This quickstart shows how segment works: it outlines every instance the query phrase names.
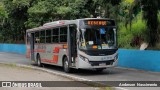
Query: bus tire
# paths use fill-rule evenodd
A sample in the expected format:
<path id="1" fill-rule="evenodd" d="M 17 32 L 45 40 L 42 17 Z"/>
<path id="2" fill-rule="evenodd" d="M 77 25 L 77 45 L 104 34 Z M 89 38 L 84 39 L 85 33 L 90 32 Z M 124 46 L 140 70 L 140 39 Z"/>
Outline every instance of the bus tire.
<path id="1" fill-rule="evenodd" d="M 64 57 L 63 64 L 63 68 L 66 73 L 70 73 L 71 69 L 69 66 L 69 62 L 67 57 Z"/>
<path id="2" fill-rule="evenodd" d="M 41 59 L 39 54 L 37 54 L 37 66 L 42 67 Z"/>

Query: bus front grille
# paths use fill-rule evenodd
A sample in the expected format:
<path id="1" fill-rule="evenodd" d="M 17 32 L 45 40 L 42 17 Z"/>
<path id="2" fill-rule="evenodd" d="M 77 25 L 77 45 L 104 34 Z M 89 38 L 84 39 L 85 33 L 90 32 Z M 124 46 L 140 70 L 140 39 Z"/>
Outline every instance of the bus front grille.
<path id="1" fill-rule="evenodd" d="M 101 56 L 112 55 L 116 53 L 118 49 L 105 49 L 107 50 L 103 49 L 105 50 L 88 50 L 84 51 L 87 55 L 94 56 Z"/>
<path id="2" fill-rule="evenodd" d="M 111 65 L 113 64 L 114 60 L 108 60 L 106 61 L 89 61 L 89 63 L 93 66 L 100 66 L 100 64 Z"/>

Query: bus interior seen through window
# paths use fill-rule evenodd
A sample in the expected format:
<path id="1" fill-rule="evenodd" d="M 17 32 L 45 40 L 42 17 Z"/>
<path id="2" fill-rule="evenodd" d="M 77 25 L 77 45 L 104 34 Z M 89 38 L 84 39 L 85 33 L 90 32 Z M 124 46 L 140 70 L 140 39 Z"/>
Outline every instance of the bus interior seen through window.
<path id="1" fill-rule="evenodd" d="M 92 49 L 93 49 L 92 47 L 96 45 L 96 48 L 99 49 L 106 49 L 110 47 L 115 45 L 115 34 L 113 28 L 105 27 L 107 28 L 101 27 L 103 28 L 88 28 L 84 29 L 81 33 L 82 34 L 81 39 L 82 45 L 81 43 L 81 48 Z M 84 37 L 84 41 L 83 39 Z"/>

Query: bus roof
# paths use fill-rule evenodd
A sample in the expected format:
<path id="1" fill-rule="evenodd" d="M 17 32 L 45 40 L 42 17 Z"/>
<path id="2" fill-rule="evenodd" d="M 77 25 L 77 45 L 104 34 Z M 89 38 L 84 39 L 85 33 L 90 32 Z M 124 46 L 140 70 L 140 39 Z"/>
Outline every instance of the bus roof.
<path id="1" fill-rule="evenodd" d="M 58 21 L 57 21 L 46 23 L 42 26 L 30 29 L 27 29 L 27 32 L 32 32 L 41 30 L 53 28 L 57 26 L 60 26 L 69 24 L 74 22 L 76 20 L 60 20 Z"/>
<path id="2" fill-rule="evenodd" d="M 75 24 L 80 20 L 111 20 L 113 19 L 103 18 L 81 18 L 83 19 L 69 20 L 61 20 L 52 22 L 46 23 L 42 26 L 30 29 L 27 29 L 27 32 L 31 32 L 43 30 L 53 28 L 58 26 L 62 26 L 70 24 Z"/>
<path id="3" fill-rule="evenodd" d="M 81 19 L 75 19 L 78 20 L 91 20 L 89 19 L 97 20 L 95 19 L 100 20 L 112 20 L 114 19 L 104 18 L 83 18 Z"/>

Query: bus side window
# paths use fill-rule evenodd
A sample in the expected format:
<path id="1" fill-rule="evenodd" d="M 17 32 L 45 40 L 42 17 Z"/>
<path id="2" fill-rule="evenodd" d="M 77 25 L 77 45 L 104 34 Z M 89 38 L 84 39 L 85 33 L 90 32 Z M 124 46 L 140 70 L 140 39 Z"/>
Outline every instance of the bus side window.
<path id="1" fill-rule="evenodd" d="M 60 30 L 60 42 L 67 42 L 67 26 L 63 27 L 61 27 Z"/>
<path id="2" fill-rule="evenodd" d="M 51 43 L 51 30 L 46 30 L 46 43 Z"/>
<path id="3" fill-rule="evenodd" d="M 39 32 L 35 32 L 35 43 L 39 43 L 40 41 Z"/>
<path id="4" fill-rule="evenodd" d="M 40 43 L 45 43 L 45 30 L 41 31 L 40 32 Z"/>
<path id="5" fill-rule="evenodd" d="M 56 28 L 52 30 L 52 42 L 54 43 L 58 43 L 59 41 L 59 28 Z"/>

